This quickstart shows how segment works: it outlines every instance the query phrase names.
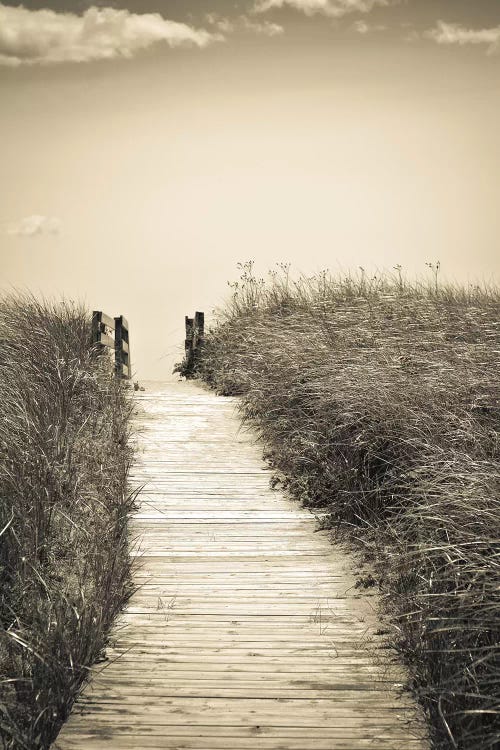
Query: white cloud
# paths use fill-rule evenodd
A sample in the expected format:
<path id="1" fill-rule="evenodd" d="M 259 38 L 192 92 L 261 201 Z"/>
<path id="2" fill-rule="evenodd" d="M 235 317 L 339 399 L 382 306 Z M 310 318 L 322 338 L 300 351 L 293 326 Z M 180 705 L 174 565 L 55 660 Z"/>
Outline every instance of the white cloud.
<path id="1" fill-rule="evenodd" d="M 133 14 L 126 10 L 92 7 L 79 16 L 73 13 L 59 13 L 47 9 L 31 11 L 21 6 L 13 7 L 0 4 L 0 64 L 14 66 L 25 64 L 42 64 L 68 62 L 84 62 L 122 57 L 128 58 L 156 43 L 163 42 L 172 47 L 183 45 L 205 46 L 211 42 L 222 39 L 220 34 L 215 35 L 205 30 L 193 28 L 185 24 L 166 20 L 159 13 Z"/>
<path id="2" fill-rule="evenodd" d="M 233 22 L 226 18 L 222 17 L 215 13 L 208 13 L 205 17 L 208 23 L 215 27 L 220 31 L 227 34 L 234 32 L 235 26 Z"/>
<path id="3" fill-rule="evenodd" d="M 7 229 L 7 234 L 14 236 L 34 237 L 38 235 L 47 234 L 55 235 L 60 233 L 61 223 L 58 218 L 34 214 L 24 218 L 15 224 L 10 225 Z"/>
<path id="4" fill-rule="evenodd" d="M 271 36 L 276 36 L 284 33 L 284 29 L 281 25 L 267 21 L 259 22 L 251 20 L 246 16 L 242 15 L 235 19 L 230 20 L 219 16 L 215 13 L 208 13 L 206 17 L 207 22 L 223 33 L 227 34 L 242 30 L 261 35 Z"/>
<path id="5" fill-rule="evenodd" d="M 249 19 L 245 16 L 241 16 L 242 22 L 245 29 L 251 32 L 272 37 L 283 34 L 284 28 L 279 24 L 268 22 L 267 20 L 263 22 L 256 22 Z"/>
<path id="6" fill-rule="evenodd" d="M 435 27 L 424 33 L 425 37 L 431 39 L 439 44 L 446 45 L 487 45 L 489 54 L 498 50 L 500 46 L 500 26 L 486 29 L 469 29 L 454 23 L 447 23 L 439 20 Z"/>
<path id="7" fill-rule="evenodd" d="M 387 26 L 384 25 L 370 24 L 363 20 L 357 20 L 353 25 L 353 29 L 358 33 L 364 35 L 374 32 L 380 32 L 386 30 Z"/>
<path id="8" fill-rule="evenodd" d="M 367 13 L 371 11 L 377 6 L 387 6 L 394 3 L 395 0 L 256 0 L 253 10 L 257 13 L 261 13 L 269 11 L 273 9 L 288 7 L 294 8 L 310 16 L 317 14 L 321 14 L 333 18 L 340 18 L 350 13 L 356 12 Z"/>

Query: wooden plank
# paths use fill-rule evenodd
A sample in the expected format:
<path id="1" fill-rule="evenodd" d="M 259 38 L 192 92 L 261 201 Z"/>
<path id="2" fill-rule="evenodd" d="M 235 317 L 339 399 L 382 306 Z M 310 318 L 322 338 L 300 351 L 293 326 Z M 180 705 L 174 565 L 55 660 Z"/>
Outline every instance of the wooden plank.
<path id="1" fill-rule="evenodd" d="M 156 384 L 154 390 L 135 395 L 143 411 L 136 416 L 138 457 L 131 480 L 145 486 L 130 532 L 138 540 L 132 550 L 136 591 L 115 626 L 104 663 L 95 666 L 92 678 L 54 746 L 60 750 L 120 750 L 154 748 L 197 750 L 398 750 L 424 750 L 429 745 L 418 736 L 426 731 L 412 697 L 400 690 L 407 676 L 378 631 L 382 627 L 376 613 L 377 593 L 357 590 L 352 560 L 332 545 L 312 514 L 269 485 L 272 472 L 263 464 L 254 434 L 242 433 L 235 411 L 236 399 L 220 399 L 191 384 Z"/>
<path id="2" fill-rule="evenodd" d="M 114 330 L 115 326 L 115 322 L 114 319 L 103 312 L 99 312 L 99 321 L 106 326 L 111 329 Z"/>
<path id="3" fill-rule="evenodd" d="M 154 690 L 159 696 L 167 693 L 172 688 L 183 687 L 192 690 L 201 690 L 207 695 L 222 689 L 247 691 L 252 689 L 260 691 L 258 697 L 265 697 L 261 694 L 265 689 L 274 690 L 287 689 L 297 697 L 297 693 L 309 697 L 308 690 L 316 691 L 321 695 L 325 692 L 335 692 L 338 700 L 353 700 L 358 702 L 361 696 L 364 702 L 379 701 L 383 695 L 388 704 L 395 707 L 402 705 L 412 706 L 412 699 L 405 695 L 395 697 L 394 683 L 375 683 L 371 680 L 364 681 L 345 678 L 341 675 L 324 675 L 307 678 L 298 678 L 295 673 L 268 674 L 264 671 L 248 675 L 243 675 L 236 673 L 226 675 L 223 682 L 210 672 L 186 671 L 174 673 L 170 675 L 144 677 L 144 673 L 133 675 L 117 684 L 114 674 L 107 677 L 107 673 L 104 669 L 99 675 L 99 681 L 87 688 L 87 695 L 94 696 L 114 692 L 128 691 L 132 693 L 139 689 L 141 696 L 152 695 Z"/>
<path id="4" fill-rule="evenodd" d="M 383 735 L 369 739 L 354 739 L 350 733 L 347 737 L 338 733 L 328 738 L 311 740 L 306 738 L 297 739 L 288 736 L 262 737 L 258 729 L 250 740 L 237 737 L 222 737 L 207 741 L 205 736 L 197 738 L 178 736 L 170 732 L 166 734 L 160 730 L 161 734 L 148 733 L 147 748 L 166 750 L 225 750 L 381 750 L 402 750 L 399 740 Z M 126 734 L 118 729 L 119 744 L 114 744 L 115 740 L 105 730 L 99 729 L 92 734 L 88 733 L 74 740 L 70 737 L 64 747 L 68 750 L 80 750 L 82 740 L 88 750 L 106 750 L 111 747 L 127 750 L 138 750 L 144 746 L 140 744 L 143 740 L 143 734 Z M 420 740 L 407 739 L 404 746 L 410 750 L 421 747 Z M 57 743 L 56 750 L 63 747 Z"/>
<path id="5" fill-rule="evenodd" d="M 99 343 L 104 346 L 115 349 L 114 348 L 115 346 L 115 342 L 113 338 L 107 334 L 99 331 L 98 335 L 98 339 L 97 343 Z"/>
<path id="6" fill-rule="evenodd" d="M 392 705 L 395 710 L 403 710 L 402 704 L 390 704 L 390 698 L 375 690 L 370 691 L 370 697 L 365 697 L 364 693 L 369 691 L 368 683 L 357 683 L 361 686 L 357 690 L 354 685 L 347 684 L 342 687 L 352 689 L 340 691 L 335 686 L 316 689 L 302 685 L 291 688 L 285 684 L 277 683 L 273 684 L 253 682 L 249 680 L 241 680 L 237 683 L 222 685 L 220 681 L 203 679 L 198 682 L 192 677 L 184 680 L 180 679 L 169 681 L 167 676 L 144 684 L 129 683 L 124 680 L 124 687 L 116 690 L 116 680 L 106 683 L 107 693 L 102 693 L 103 698 L 112 696 L 117 701 L 127 698 L 140 704 L 145 695 L 152 699 L 160 700 L 183 697 L 187 699 L 198 699 L 204 697 L 235 699 L 297 699 L 305 700 L 321 698 L 359 705 L 359 697 L 362 692 L 364 706 L 372 705 L 378 716 L 380 704 Z M 94 696 L 98 704 L 101 694 L 97 692 Z M 409 702 L 407 707 L 410 711 L 412 707 Z"/>
<path id="7" fill-rule="evenodd" d="M 355 704 L 337 700 L 334 717 L 330 712 L 332 702 L 330 698 L 251 698 L 184 697 L 121 695 L 114 697 L 108 691 L 107 696 L 99 696 L 97 702 L 91 697 L 81 701 L 82 708 L 93 710 L 94 704 L 101 707 L 99 713 L 101 718 L 110 717 L 125 710 L 129 716 L 134 716 L 137 722 L 168 726 L 177 724 L 180 713 L 189 720 L 197 721 L 204 716 L 209 716 L 213 723 L 248 725 L 252 723 L 252 714 L 258 713 L 260 718 L 267 723 L 271 722 L 276 726 L 289 724 L 292 719 L 295 726 L 315 726 L 317 720 L 321 719 L 323 727 L 337 728 L 343 725 L 348 727 L 355 714 L 366 722 L 372 722 L 378 727 L 390 725 L 396 714 L 405 712 L 404 706 L 382 705 L 372 702 L 365 705 L 359 697 Z"/>

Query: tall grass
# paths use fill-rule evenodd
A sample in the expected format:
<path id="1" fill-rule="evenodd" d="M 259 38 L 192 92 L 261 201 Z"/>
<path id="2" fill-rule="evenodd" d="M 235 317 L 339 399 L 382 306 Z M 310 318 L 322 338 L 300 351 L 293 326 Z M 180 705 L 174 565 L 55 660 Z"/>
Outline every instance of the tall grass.
<path id="1" fill-rule="evenodd" d="M 307 505 L 329 508 L 329 525 L 339 537 L 360 547 L 373 565 L 392 624 L 393 639 L 408 663 L 412 685 L 429 715 L 434 749 L 492 750 L 500 746 L 499 661 L 500 609 L 500 515 L 499 432 L 500 292 L 495 288 L 447 286 L 439 283 L 439 266 L 432 266 L 430 283 L 408 283 L 398 267 L 393 275 L 370 278 L 363 272 L 338 278 L 326 273 L 292 282 L 286 266 L 265 281 L 254 277 L 252 265 L 245 263 L 241 280 L 233 284 L 233 294 L 206 339 L 198 374 L 222 394 L 241 394 L 241 413 L 259 429 L 269 460 L 290 491 Z"/>
<path id="2" fill-rule="evenodd" d="M 55 736 L 84 678 L 104 647 L 111 622 L 129 594 L 129 560 L 127 552 L 126 523 L 132 500 L 127 494 L 126 479 L 131 453 L 128 443 L 130 406 L 106 356 L 100 356 L 90 342 L 90 318 L 86 311 L 74 304 L 41 302 L 29 296 L 15 296 L 0 301 L 0 736 L 5 750 L 47 748 Z"/>

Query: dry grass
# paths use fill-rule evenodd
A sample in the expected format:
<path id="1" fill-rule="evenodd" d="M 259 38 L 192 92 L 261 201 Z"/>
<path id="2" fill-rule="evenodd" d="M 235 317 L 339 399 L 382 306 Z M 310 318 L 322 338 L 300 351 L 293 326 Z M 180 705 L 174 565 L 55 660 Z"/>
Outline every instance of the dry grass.
<path id="1" fill-rule="evenodd" d="M 499 747 L 500 523 L 499 429 L 500 292 L 492 288 L 440 286 L 437 267 L 433 267 L 430 283 L 408 283 L 397 268 L 394 276 L 333 278 L 326 272 L 314 278 L 291 281 L 285 266 L 265 282 L 254 277 L 251 264 L 244 264 L 241 281 L 232 285 L 234 294 L 207 337 L 198 374 L 222 394 L 242 394 L 241 411 L 260 430 L 269 460 L 292 493 L 309 505 L 329 508 L 331 529 L 363 550 L 374 565 L 387 611 L 391 614 L 394 639 L 409 665 L 413 687 L 429 715 L 434 747 L 491 750 Z"/>
<path id="2" fill-rule="evenodd" d="M 72 304 L 39 302 L 28 296 L 17 296 L 0 301 L 0 737 L 5 749 L 48 748 L 88 671 L 105 646 L 109 626 L 129 594 L 129 563 L 126 534 L 127 518 L 133 499 L 126 494 L 126 475 L 131 456 L 128 441 L 130 407 L 106 357 L 98 355 L 90 343 L 90 315 Z"/>

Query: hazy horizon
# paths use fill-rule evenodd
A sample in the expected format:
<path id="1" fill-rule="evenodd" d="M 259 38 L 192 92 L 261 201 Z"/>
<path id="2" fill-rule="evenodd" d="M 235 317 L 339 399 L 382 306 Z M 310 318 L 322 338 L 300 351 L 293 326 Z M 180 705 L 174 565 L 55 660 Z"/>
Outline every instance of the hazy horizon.
<path id="1" fill-rule="evenodd" d="M 278 261 L 290 261 L 295 270 L 309 274 L 323 269 L 390 269 L 399 263 L 410 276 L 426 274 L 426 262 L 440 261 L 443 277 L 463 282 L 499 279 L 500 182 L 500 8 L 496 0 L 407 0 L 271 0 L 240 2 L 68 2 L 51 1 L 42 14 L 38 2 L 0 3 L 1 172 L 0 261 L 1 289 L 27 288 L 36 294 L 74 298 L 112 315 L 125 314 L 130 323 L 133 367 L 140 380 L 166 378 L 182 352 L 183 316 L 201 308 L 208 314 L 228 293 L 227 281 L 238 276 L 236 264 L 253 258 L 262 275 Z"/>

